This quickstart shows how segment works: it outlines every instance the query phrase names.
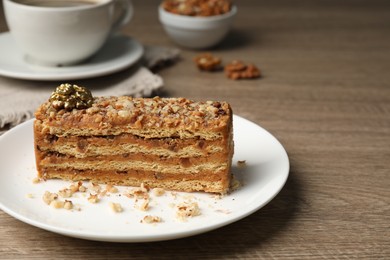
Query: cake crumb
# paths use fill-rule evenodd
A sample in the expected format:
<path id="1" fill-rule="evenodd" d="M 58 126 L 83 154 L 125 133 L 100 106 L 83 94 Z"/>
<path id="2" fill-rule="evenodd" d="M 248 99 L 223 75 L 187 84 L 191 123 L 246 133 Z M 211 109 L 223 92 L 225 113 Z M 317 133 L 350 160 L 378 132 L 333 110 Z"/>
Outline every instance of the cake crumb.
<path id="1" fill-rule="evenodd" d="M 135 198 L 136 200 L 141 199 L 148 199 L 149 197 L 148 190 L 144 187 L 141 184 L 141 187 L 137 188 L 135 188 L 131 190 L 124 194 L 126 196 L 130 198 Z"/>
<path id="2" fill-rule="evenodd" d="M 44 202 L 48 205 L 50 205 L 50 203 L 58 198 L 58 194 L 49 192 L 50 191 L 46 191 L 43 196 L 43 198 L 42 196 Z"/>
<path id="3" fill-rule="evenodd" d="M 82 182 L 80 180 L 79 182 L 71 184 L 69 188 L 73 193 L 77 192 L 79 191 L 81 186 L 82 186 Z"/>
<path id="4" fill-rule="evenodd" d="M 38 177 L 34 177 L 36 178 L 33 178 L 32 182 L 35 184 L 39 183 L 43 180 L 42 179 Z"/>
<path id="5" fill-rule="evenodd" d="M 135 204 L 135 206 L 138 210 L 139 209 L 143 211 L 145 211 L 149 210 L 149 201 L 150 203 L 149 199 L 144 200 L 140 205 Z"/>
<path id="6" fill-rule="evenodd" d="M 98 194 L 100 198 L 104 197 L 105 195 L 106 197 L 107 191 L 108 190 L 105 190 L 98 193 Z"/>
<path id="7" fill-rule="evenodd" d="M 89 188 L 90 190 L 95 192 L 98 193 L 101 189 L 100 185 L 95 183 L 91 182 L 89 186 Z"/>
<path id="8" fill-rule="evenodd" d="M 237 162 L 237 166 L 240 168 L 245 168 L 246 166 L 246 160 L 238 160 Z"/>
<path id="9" fill-rule="evenodd" d="M 84 185 L 80 185 L 82 186 L 79 186 L 78 190 L 81 192 L 86 192 L 87 190 L 87 189 Z"/>
<path id="10" fill-rule="evenodd" d="M 31 199 L 34 198 L 33 194 L 29 193 L 30 194 L 26 194 L 26 197 Z"/>
<path id="11" fill-rule="evenodd" d="M 64 209 L 69 210 L 73 209 L 73 205 L 72 201 L 68 200 L 65 200 L 63 207 Z"/>
<path id="12" fill-rule="evenodd" d="M 120 203 L 109 202 L 111 203 L 109 204 L 110 208 L 115 212 L 118 213 L 123 211 L 123 209 Z"/>
<path id="13" fill-rule="evenodd" d="M 99 199 L 97 194 L 91 194 L 90 192 L 90 197 L 88 197 L 88 201 L 91 203 L 95 203 L 99 202 Z"/>
<path id="14" fill-rule="evenodd" d="M 194 202 L 193 202 L 186 201 L 176 205 L 176 217 L 181 220 L 185 220 L 190 217 L 194 217 L 202 214 L 201 213 L 198 203 Z"/>
<path id="15" fill-rule="evenodd" d="M 165 194 L 165 190 L 161 188 L 155 188 L 153 189 L 153 193 L 155 196 L 159 196 L 158 197 L 163 195 Z"/>
<path id="16" fill-rule="evenodd" d="M 216 209 L 218 210 L 214 210 L 217 212 L 226 214 L 230 214 L 232 212 L 230 210 L 224 209 Z"/>
<path id="17" fill-rule="evenodd" d="M 157 223 L 161 222 L 161 218 L 157 216 L 146 215 L 140 222 L 143 223 L 151 224 L 153 223 Z"/>
<path id="18" fill-rule="evenodd" d="M 50 206 L 54 208 L 59 209 L 64 207 L 64 201 L 59 200 L 55 199 L 56 200 L 52 200 L 50 203 Z"/>
<path id="19" fill-rule="evenodd" d="M 69 188 L 65 188 L 63 189 L 58 191 L 58 193 L 61 197 L 65 198 L 69 198 L 72 197 L 73 193 L 74 193 L 73 190 L 72 190 Z"/>

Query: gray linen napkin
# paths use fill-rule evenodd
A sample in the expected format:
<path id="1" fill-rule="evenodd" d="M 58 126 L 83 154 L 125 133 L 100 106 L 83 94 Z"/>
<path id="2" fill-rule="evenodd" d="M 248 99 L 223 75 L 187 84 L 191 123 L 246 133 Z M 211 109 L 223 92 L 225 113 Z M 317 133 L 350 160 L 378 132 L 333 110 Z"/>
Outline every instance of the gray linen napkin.
<path id="1" fill-rule="evenodd" d="M 49 82 L 20 80 L 2 77 L 0 75 L 0 135 L 8 129 L 20 123 L 33 117 L 35 109 L 42 103 L 48 99 L 50 95 L 59 84 L 64 83 L 71 83 L 81 85 L 89 88 L 94 96 L 109 96 L 130 95 L 136 97 L 144 97 L 152 95 L 152 93 L 163 86 L 163 79 L 149 70 L 157 66 L 176 60 L 180 54 L 178 49 L 153 46 L 145 46 L 145 53 L 143 59 L 137 64 L 114 75 L 110 75 L 102 77 L 84 80 L 60 82 L 53 81 Z"/>

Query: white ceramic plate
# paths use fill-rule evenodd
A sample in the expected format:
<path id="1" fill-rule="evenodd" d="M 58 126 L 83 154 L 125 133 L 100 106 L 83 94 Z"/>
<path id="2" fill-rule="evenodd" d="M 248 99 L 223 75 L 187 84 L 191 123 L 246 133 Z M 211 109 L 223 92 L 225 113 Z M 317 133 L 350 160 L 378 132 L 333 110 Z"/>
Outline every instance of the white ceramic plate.
<path id="1" fill-rule="evenodd" d="M 246 184 L 223 198 L 203 193 L 179 193 L 166 192 L 162 197 L 156 197 L 151 193 L 151 208 L 147 211 L 142 211 L 134 207 L 134 200 L 122 195 L 129 187 L 119 187 L 120 192 L 103 197 L 101 201 L 96 204 L 89 203 L 85 193 L 76 193 L 78 197 L 69 199 L 82 210 L 70 210 L 52 208 L 43 202 L 42 197 L 45 191 L 55 192 L 70 185 L 70 181 L 50 180 L 34 184 L 33 180 L 36 175 L 33 148 L 32 120 L 15 127 L 0 137 L 0 209 L 19 220 L 43 229 L 69 236 L 93 240 L 117 242 L 140 242 L 166 240 L 190 236 L 209 231 L 239 220 L 258 210 L 275 197 L 285 183 L 289 172 L 289 161 L 286 152 L 280 143 L 269 133 L 259 126 L 238 116 L 234 116 L 234 128 L 235 154 L 233 159 L 235 166 L 238 160 L 246 160 L 246 167 L 233 166 L 233 172 L 237 179 L 244 180 Z M 180 221 L 175 216 L 175 209 L 171 206 L 187 199 L 198 202 L 202 215 L 190 218 L 186 221 Z M 161 223 L 150 224 L 140 223 L 141 219 L 147 215 L 159 216 L 163 219 Z M 113 212 L 109 206 L 110 202 L 120 202 L 124 210 L 121 214 Z"/>
<path id="2" fill-rule="evenodd" d="M 135 40 L 131 38 L 121 35 L 111 37 L 98 53 L 83 63 L 78 65 L 61 67 L 46 67 L 29 64 L 25 59 L 23 53 L 19 50 L 10 33 L 0 33 L 0 75 L 19 79 L 38 80 L 43 80 L 47 81 L 54 80 L 72 80 L 88 78 L 107 75 L 124 69 L 130 66 L 139 60 L 142 56 L 144 51 L 142 45 Z"/>

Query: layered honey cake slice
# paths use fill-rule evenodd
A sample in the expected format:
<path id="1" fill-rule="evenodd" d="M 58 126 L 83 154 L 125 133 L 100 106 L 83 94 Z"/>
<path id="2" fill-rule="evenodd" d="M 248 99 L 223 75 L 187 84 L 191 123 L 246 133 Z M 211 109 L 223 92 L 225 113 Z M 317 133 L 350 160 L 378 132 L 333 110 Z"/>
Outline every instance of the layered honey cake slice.
<path id="1" fill-rule="evenodd" d="M 87 89 L 69 84 L 61 84 L 46 103 L 42 104 L 35 113 L 34 131 L 36 162 L 39 177 L 45 179 L 57 178 L 74 181 L 87 180 L 99 183 L 121 185 L 138 186 L 142 183 L 151 187 L 190 192 L 195 191 L 226 193 L 229 187 L 231 176 L 230 170 L 233 152 L 232 111 L 228 103 L 211 101 L 197 102 L 182 98 L 134 98 L 126 96 L 116 97 L 99 97 L 93 98 Z"/>

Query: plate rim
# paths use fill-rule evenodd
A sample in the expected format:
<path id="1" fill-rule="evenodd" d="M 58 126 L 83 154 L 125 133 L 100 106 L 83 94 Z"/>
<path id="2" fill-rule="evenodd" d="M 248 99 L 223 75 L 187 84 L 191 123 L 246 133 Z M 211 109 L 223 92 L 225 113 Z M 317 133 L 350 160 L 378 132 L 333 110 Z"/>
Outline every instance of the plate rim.
<path id="1" fill-rule="evenodd" d="M 138 41 L 131 37 L 126 35 L 121 34 L 110 37 L 122 37 L 127 40 L 134 46 L 135 50 L 133 49 L 134 55 L 126 61 L 123 61 L 116 65 L 106 66 L 94 68 L 93 67 L 88 70 L 79 72 L 80 71 L 74 71 L 66 72 L 65 70 L 61 71 L 61 68 L 48 68 L 53 70 L 54 73 L 56 69 L 59 74 L 53 73 L 47 74 L 47 72 L 36 73 L 32 72 L 19 72 L 15 70 L 10 70 L 0 66 L 0 76 L 12 78 L 17 79 L 41 81 L 73 80 L 86 79 L 98 77 L 112 74 L 119 71 L 123 70 L 139 61 L 144 54 L 145 50 L 143 45 Z M 73 68 L 75 69 L 88 67 L 88 60 L 87 62 L 79 64 L 73 66 L 63 67 L 66 69 Z M 12 37 L 9 31 L 7 32 L 0 33 L 0 40 L 6 38 L 11 38 L 8 40 L 13 41 Z M 20 50 L 16 49 L 14 44 L 11 50 L 18 54 L 22 55 Z M 26 64 L 26 67 L 30 66 L 21 59 L 21 64 Z M 106 43 L 110 43 L 110 38 L 109 38 Z M 94 55 L 99 55 L 100 50 Z M 17 55 L 12 55 L 18 60 Z M 0 55 L 2 52 L 0 49 Z M 105 64 L 104 62 L 99 64 Z M 93 59 L 94 56 L 90 57 Z"/>
<path id="2" fill-rule="evenodd" d="M 164 241 L 192 236 L 214 230 L 238 221 L 254 213 L 266 205 L 278 195 L 287 182 L 290 170 L 290 164 L 287 152 L 278 139 L 265 129 L 259 125 L 243 117 L 237 115 L 233 115 L 233 122 L 237 118 L 246 122 L 257 128 L 269 137 L 273 139 L 274 143 L 278 145 L 278 149 L 283 153 L 279 155 L 284 159 L 285 167 L 283 177 L 284 177 L 279 186 L 273 192 L 272 196 L 269 196 L 267 200 L 248 211 L 243 214 L 236 213 L 234 217 L 219 222 L 215 224 L 202 227 L 188 231 L 185 230 L 155 235 L 142 235 L 134 234 L 130 235 L 126 234 L 110 234 L 108 233 L 103 236 L 98 236 L 94 232 L 90 232 L 83 230 L 70 230 L 64 227 L 60 227 L 37 220 L 32 219 L 10 209 L 4 205 L 0 197 L 0 210 L 2 210 L 9 215 L 20 221 L 41 229 L 66 236 L 90 240 L 96 241 L 115 242 L 133 243 L 138 242 L 149 242 Z M 4 139 L 25 127 L 33 122 L 34 118 L 32 118 L 14 127 L 0 136 L 0 143 Z"/>

